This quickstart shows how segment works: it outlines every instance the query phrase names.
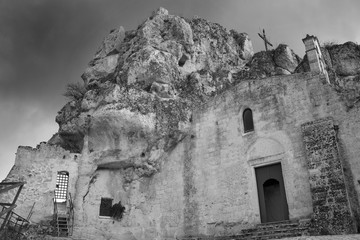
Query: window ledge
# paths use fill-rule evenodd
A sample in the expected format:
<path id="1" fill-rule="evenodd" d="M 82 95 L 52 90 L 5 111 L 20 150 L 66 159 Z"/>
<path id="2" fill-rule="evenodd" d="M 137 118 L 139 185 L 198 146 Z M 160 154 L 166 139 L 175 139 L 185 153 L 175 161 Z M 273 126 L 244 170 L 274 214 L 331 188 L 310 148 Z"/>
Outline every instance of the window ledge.
<path id="1" fill-rule="evenodd" d="M 243 131 L 242 136 L 245 136 L 253 134 L 255 132 L 253 129 L 252 131 L 244 132 Z"/>
<path id="2" fill-rule="evenodd" d="M 111 217 L 109 216 L 98 216 L 99 219 L 111 219 Z"/>

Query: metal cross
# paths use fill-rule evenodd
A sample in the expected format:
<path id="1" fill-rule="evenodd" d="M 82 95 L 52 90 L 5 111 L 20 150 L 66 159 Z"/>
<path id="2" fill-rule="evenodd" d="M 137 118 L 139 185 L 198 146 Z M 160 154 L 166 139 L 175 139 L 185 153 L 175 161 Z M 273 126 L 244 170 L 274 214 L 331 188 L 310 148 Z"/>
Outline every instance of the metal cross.
<path id="1" fill-rule="evenodd" d="M 259 37 L 263 39 L 265 46 L 265 50 L 268 51 L 268 49 L 267 45 L 270 45 L 272 47 L 273 46 L 268 40 L 266 37 L 264 28 L 263 31 L 263 35 L 262 35 L 259 33 L 258 32 Z"/>

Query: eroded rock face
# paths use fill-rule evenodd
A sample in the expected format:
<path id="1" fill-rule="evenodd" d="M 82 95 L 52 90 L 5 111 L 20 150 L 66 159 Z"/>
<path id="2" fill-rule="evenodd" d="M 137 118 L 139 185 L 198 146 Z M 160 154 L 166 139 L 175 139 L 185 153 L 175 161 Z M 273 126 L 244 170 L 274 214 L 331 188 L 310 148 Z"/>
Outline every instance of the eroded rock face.
<path id="1" fill-rule="evenodd" d="M 253 57 L 254 53 L 252 43 L 247 33 L 238 33 L 235 31 L 231 31 L 231 32 L 239 45 L 243 50 L 241 54 L 241 58 L 245 60 L 249 60 Z"/>
<path id="2" fill-rule="evenodd" d="M 158 171 L 166 156 L 190 131 L 192 109 L 202 104 L 212 97 L 235 83 L 233 75 L 242 70 L 254 54 L 251 42 L 247 34 L 228 31 L 220 25 L 198 18 L 190 20 L 168 14 L 166 9 L 160 8 L 135 30 L 125 31 L 122 27 L 113 31 L 107 36 L 82 76 L 87 87 L 87 91 L 81 100 L 69 103 L 60 111 L 56 119 L 60 126 L 58 134 L 50 141 L 73 151 L 87 151 L 93 155 L 98 168 L 135 169 L 136 177 L 149 176 Z M 86 149 L 81 148 L 86 135 Z"/>
<path id="3" fill-rule="evenodd" d="M 329 53 L 331 57 L 333 67 L 336 73 L 341 76 L 352 76 L 360 74 L 360 46 L 352 42 L 346 42 L 345 44 L 339 45 L 330 46 L 326 48 Z"/>
<path id="4" fill-rule="evenodd" d="M 328 70 L 332 80 L 332 83 L 336 86 L 343 97 L 343 99 L 348 108 L 351 108 L 360 101 L 360 46 L 352 42 L 347 42 L 341 45 L 337 44 L 332 46 L 327 46 L 324 50 L 330 60 L 325 59 L 328 66 Z"/>
<path id="5" fill-rule="evenodd" d="M 285 70 L 291 73 L 293 73 L 300 62 L 301 60 L 288 46 L 284 44 L 280 44 L 275 50 L 274 55 L 274 61 L 276 66 Z"/>
<path id="6" fill-rule="evenodd" d="M 96 61 L 93 66 L 89 66 L 85 71 L 82 76 L 84 80 L 86 85 L 91 85 L 95 84 L 99 82 L 101 83 L 106 81 L 112 79 L 115 73 L 116 68 L 118 64 L 118 60 L 119 56 L 120 55 L 117 54 L 113 55 L 107 56 Z"/>
<path id="7" fill-rule="evenodd" d="M 359 102 L 360 98 L 360 46 L 352 42 L 347 42 L 343 44 L 328 45 L 321 48 L 322 53 L 330 79 L 331 84 L 334 86 L 341 95 L 344 102 L 349 109 Z"/>
<path id="8" fill-rule="evenodd" d="M 267 51 L 263 51 L 255 53 L 245 69 L 237 73 L 237 78 L 244 79 L 258 79 L 265 78 L 270 76 L 279 75 L 287 75 L 295 73 L 296 70 L 302 59 L 296 55 L 288 46 L 284 44 L 280 44 L 276 49 Z"/>
<path id="9" fill-rule="evenodd" d="M 94 64 L 97 60 L 105 57 L 109 55 L 114 54 L 119 52 L 120 46 L 123 41 L 125 37 L 125 29 L 121 26 L 117 29 L 115 29 L 111 31 L 109 35 L 105 38 L 102 44 L 95 55 L 95 56 L 92 62 L 90 62 L 90 65 Z"/>
<path id="10" fill-rule="evenodd" d="M 328 46 L 321 47 L 321 52 L 326 65 L 328 70 L 333 71 L 337 76 L 342 77 L 355 76 L 360 74 L 360 46 L 352 42 L 347 42 L 343 44 L 326 45 Z M 300 72 L 311 71 L 307 67 L 303 69 L 300 69 L 296 72 Z M 302 65 L 308 65 L 308 61 L 305 57 L 301 64 Z"/>

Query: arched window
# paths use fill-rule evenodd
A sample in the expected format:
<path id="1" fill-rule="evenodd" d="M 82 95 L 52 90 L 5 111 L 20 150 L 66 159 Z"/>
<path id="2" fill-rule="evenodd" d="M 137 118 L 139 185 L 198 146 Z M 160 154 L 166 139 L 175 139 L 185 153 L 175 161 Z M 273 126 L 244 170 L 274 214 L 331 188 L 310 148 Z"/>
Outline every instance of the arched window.
<path id="1" fill-rule="evenodd" d="M 65 171 L 61 171 L 57 173 L 56 187 L 55 192 L 55 201 L 58 202 L 66 202 L 67 198 L 67 194 L 69 178 L 69 173 Z"/>
<path id="2" fill-rule="evenodd" d="M 253 121 L 252 110 L 248 108 L 246 109 L 245 109 L 243 113 L 243 117 L 244 131 L 245 133 L 248 132 L 254 131 L 254 126 Z"/>

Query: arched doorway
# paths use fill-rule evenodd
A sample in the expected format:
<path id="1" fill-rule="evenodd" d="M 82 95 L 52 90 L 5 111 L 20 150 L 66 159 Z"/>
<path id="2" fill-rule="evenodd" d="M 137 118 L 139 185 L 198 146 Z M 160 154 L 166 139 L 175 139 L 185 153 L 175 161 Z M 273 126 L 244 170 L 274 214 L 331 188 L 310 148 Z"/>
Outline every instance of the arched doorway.
<path id="1" fill-rule="evenodd" d="M 267 222 L 271 222 L 280 221 L 282 220 L 282 216 L 281 211 L 278 210 L 278 205 L 281 200 L 280 186 L 279 181 L 278 181 L 274 179 L 268 179 L 263 185 L 264 197 L 265 203 L 265 207 L 267 219 Z"/>
<path id="2" fill-rule="evenodd" d="M 260 210 L 261 220 L 262 223 L 271 222 L 275 222 L 279 221 L 288 220 L 289 218 L 288 208 L 285 191 L 283 180 L 281 165 L 280 163 L 276 164 L 255 168 L 258 192 Z"/>

